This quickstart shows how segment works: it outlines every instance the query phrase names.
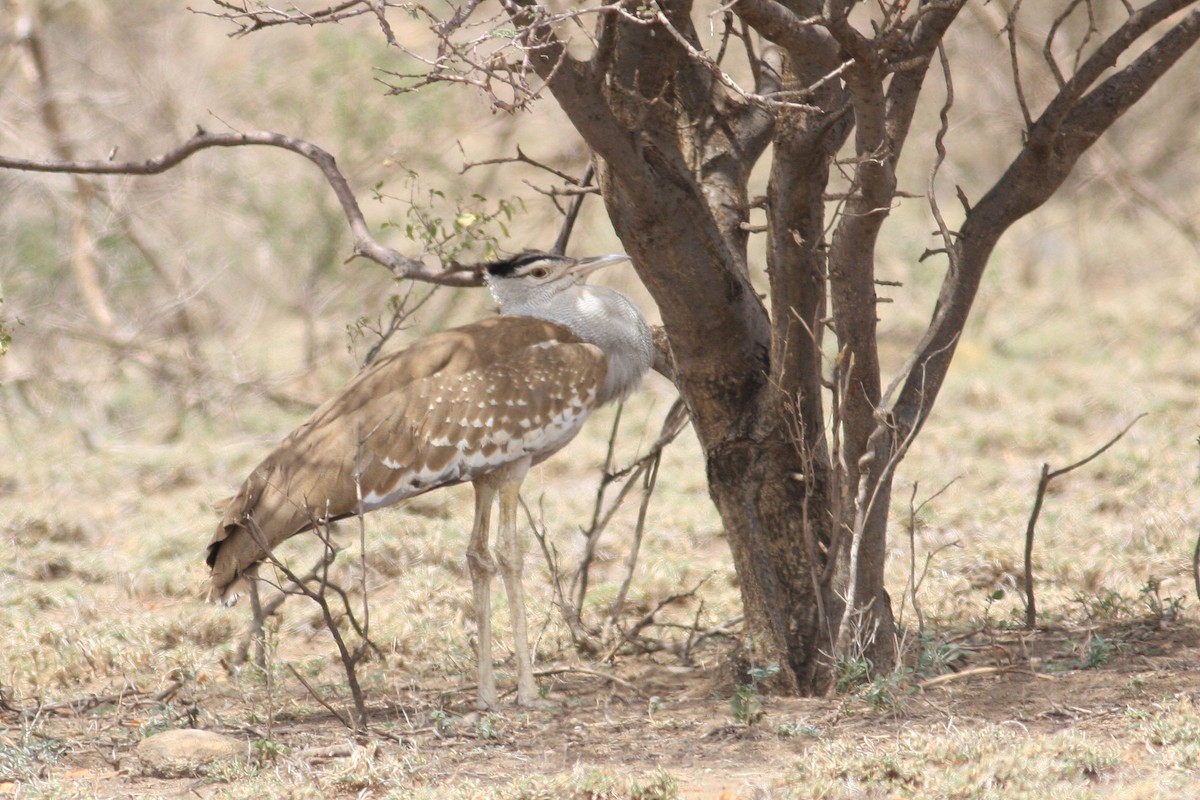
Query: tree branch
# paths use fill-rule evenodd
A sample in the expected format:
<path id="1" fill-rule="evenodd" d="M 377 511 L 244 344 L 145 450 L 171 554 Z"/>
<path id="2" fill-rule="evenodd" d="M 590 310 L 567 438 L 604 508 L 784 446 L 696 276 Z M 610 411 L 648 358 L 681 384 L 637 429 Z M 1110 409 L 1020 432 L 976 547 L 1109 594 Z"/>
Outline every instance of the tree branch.
<path id="1" fill-rule="evenodd" d="M 790 51 L 801 52 L 830 40 L 828 32 L 813 25 L 811 21 L 803 19 L 782 4 L 774 0 L 736 0 L 730 7 L 757 32 L 768 40 Z"/>
<path id="2" fill-rule="evenodd" d="M 385 35 L 390 34 L 390 28 L 387 24 L 382 11 L 373 0 L 349 0 L 312 12 L 305 12 L 289 5 L 290 12 L 268 7 L 258 10 L 250 10 L 244 1 L 240 4 L 226 0 L 211 0 L 215 5 L 226 10 L 222 13 L 187 7 L 193 13 L 231 21 L 239 28 L 228 35 L 235 37 L 241 37 L 265 28 L 284 24 L 313 25 L 329 23 L 338 23 L 346 19 L 373 13 L 379 18 L 384 27 Z"/>
<path id="3" fill-rule="evenodd" d="M 442 270 L 430 269 L 422 263 L 378 242 L 370 231 L 354 194 L 331 154 L 312 143 L 279 133 L 270 132 L 214 133 L 199 130 L 189 140 L 159 156 L 141 161 L 86 161 L 82 160 L 38 161 L 0 156 L 0 168 L 49 173 L 147 175 L 160 174 L 172 168 L 199 151 L 213 147 L 266 146 L 280 148 L 302 155 L 319 167 L 336 195 L 350 226 L 354 238 L 353 257 L 362 256 L 378 263 L 390 270 L 398 277 L 451 286 L 482 286 L 481 268 L 461 265 Z"/>
<path id="4" fill-rule="evenodd" d="M 1052 137 L 1065 127 L 1069 127 L 1068 116 L 1075 112 L 1081 98 L 1088 89 L 1125 54 L 1135 41 L 1155 26 L 1181 10 L 1195 4 L 1196 0 L 1156 0 L 1133 14 L 1097 48 L 1095 52 L 1085 60 L 1048 105 L 1030 133 L 1031 142 L 1039 141 L 1048 146 Z M 1169 33 L 1163 36 L 1151 49 L 1159 47 L 1167 38 L 1188 27 L 1188 20 L 1183 20 Z M 1122 74 L 1129 72 L 1133 65 L 1120 70 Z"/>
<path id="5" fill-rule="evenodd" d="M 1114 52 L 1115 41 L 1127 48 L 1150 26 L 1186 5 L 1195 5 L 1198 0 L 1159 0 L 1135 13 L 1090 57 L 1032 127 L 1027 143 L 1000 179 L 967 214 L 955 246 L 958 251 L 959 270 L 947 272 L 931 323 L 902 373 L 903 386 L 892 409 L 894 422 L 900 432 L 922 425 L 940 389 L 989 257 L 1001 235 L 1022 217 L 1039 207 L 1060 187 L 1084 151 L 1127 110 L 1200 39 L 1200 11 L 1192 11 L 1131 62 L 1071 104 L 1066 100 L 1102 63 L 1113 64 L 1123 52 Z"/>
<path id="6" fill-rule="evenodd" d="M 1026 628 L 1031 629 L 1036 628 L 1036 608 L 1033 584 L 1033 568 L 1032 559 L 1035 529 L 1049 483 L 1054 479 L 1085 465 L 1101 455 L 1114 445 L 1141 419 L 1148 414 L 1143 411 L 1105 444 L 1086 457 L 1062 468 L 1051 470 L 1048 463 L 1043 463 L 1034 503 L 1026 530 L 1024 556 L 1024 584 L 1026 604 Z"/>

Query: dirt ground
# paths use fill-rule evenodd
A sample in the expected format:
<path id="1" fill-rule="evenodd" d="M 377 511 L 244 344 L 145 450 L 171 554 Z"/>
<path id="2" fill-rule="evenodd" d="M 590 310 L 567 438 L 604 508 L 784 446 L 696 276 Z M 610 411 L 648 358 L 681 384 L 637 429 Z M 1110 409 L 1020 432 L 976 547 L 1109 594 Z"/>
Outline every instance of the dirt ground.
<path id="1" fill-rule="evenodd" d="M 112 686 L 39 709 L 5 706 L 0 715 L 0 743 L 15 748 L 21 732 L 59 750 L 57 759 L 36 782 L 0 781 L 1 796 L 178 797 L 239 797 L 238 782 L 273 776 L 274 796 L 667 797 L 720 800 L 778 797 L 984 797 L 1004 782 L 999 775 L 981 778 L 974 792 L 959 794 L 938 783 L 936 762 L 919 769 L 900 758 L 881 772 L 875 764 L 856 774 L 853 758 L 828 777 L 849 787 L 851 793 L 828 795 L 806 786 L 800 762 L 823 759 L 831 745 L 868 750 L 901 741 L 913 732 L 933 738 L 954 731 L 983 736 L 985 730 L 1009 729 L 1019 738 L 1044 739 L 1060 734 L 1115 746 L 1121 757 L 1080 779 L 1100 796 L 1135 796 L 1147 745 L 1132 726 L 1161 712 L 1164 700 L 1189 707 L 1200 690 L 1200 629 L 1145 619 L 1100 631 L 1054 629 L 963 637 L 964 657 L 942 678 L 895 684 L 886 702 L 863 691 L 820 700 L 756 696 L 762 712 L 758 719 L 736 718 L 729 686 L 717 669 L 689 669 L 647 656 L 622 660 L 612 666 L 578 664 L 541 678 L 546 707 L 481 715 L 470 711 L 470 691 L 450 685 L 409 688 L 384 701 L 373 693 L 373 734 L 358 744 L 330 713 L 293 688 L 277 689 L 270 718 L 253 702 L 264 696 L 237 688 L 251 676 L 198 684 L 170 675 L 163 686 Z M 167 780 L 142 776 L 134 749 L 152 719 L 173 728 L 194 725 L 245 740 L 253 757 L 239 769 Z M 1113 644 L 1112 657 L 1092 669 L 1078 663 L 1081 641 L 1091 634 Z M 981 750 L 980 763 L 995 756 Z"/>

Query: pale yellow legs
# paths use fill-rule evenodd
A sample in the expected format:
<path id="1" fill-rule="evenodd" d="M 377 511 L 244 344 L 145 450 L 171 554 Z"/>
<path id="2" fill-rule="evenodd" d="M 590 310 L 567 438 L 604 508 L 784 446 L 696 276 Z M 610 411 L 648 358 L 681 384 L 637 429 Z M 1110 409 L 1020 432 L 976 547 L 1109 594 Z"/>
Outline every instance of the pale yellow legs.
<path id="1" fill-rule="evenodd" d="M 517 674 L 517 705 L 530 706 L 538 695 L 533 675 L 528 636 L 523 587 L 524 539 L 517 523 L 520 485 L 529 467 L 528 459 L 498 470 L 475 481 L 475 517 L 467 553 L 469 571 L 471 578 L 478 639 L 478 672 L 477 707 L 483 710 L 497 707 L 498 701 L 492 657 L 491 606 L 491 581 L 496 572 L 498 560 L 508 599 L 512 623 Z M 493 501 L 498 493 L 500 502 L 496 559 L 492 555 L 489 545 L 490 512 Z"/>
<path id="2" fill-rule="evenodd" d="M 490 618 L 491 608 L 491 580 L 496 571 L 496 565 L 488 546 L 489 523 L 491 509 L 496 489 L 481 479 L 475 483 L 475 511 L 474 522 L 467 553 L 468 567 L 472 582 L 473 600 L 478 639 L 477 652 L 478 679 L 477 686 L 477 707 L 482 710 L 494 708 L 498 703 L 492 659 L 492 639 Z"/>
<path id="3" fill-rule="evenodd" d="M 523 588 L 524 537 L 517 523 L 520 484 L 510 482 L 501 486 L 499 494 L 499 524 L 497 556 L 508 599 L 513 633 L 513 644 L 518 676 L 517 693 L 517 704 L 523 706 L 533 705 L 537 692 L 533 676 L 528 636 L 525 603 Z"/>

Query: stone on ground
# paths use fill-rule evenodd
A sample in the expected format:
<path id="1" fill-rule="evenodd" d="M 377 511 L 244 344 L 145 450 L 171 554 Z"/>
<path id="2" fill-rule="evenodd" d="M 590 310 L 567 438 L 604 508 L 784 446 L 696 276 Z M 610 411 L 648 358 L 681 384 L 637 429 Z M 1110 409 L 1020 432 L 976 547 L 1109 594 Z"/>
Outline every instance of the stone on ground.
<path id="1" fill-rule="evenodd" d="M 135 750 L 141 761 L 143 774 L 155 777 L 168 778 L 194 776 L 203 768 L 218 761 L 230 761 L 245 757 L 246 745 L 243 741 L 209 731 L 188 729 L 161 732 L 141 741 Z"/>

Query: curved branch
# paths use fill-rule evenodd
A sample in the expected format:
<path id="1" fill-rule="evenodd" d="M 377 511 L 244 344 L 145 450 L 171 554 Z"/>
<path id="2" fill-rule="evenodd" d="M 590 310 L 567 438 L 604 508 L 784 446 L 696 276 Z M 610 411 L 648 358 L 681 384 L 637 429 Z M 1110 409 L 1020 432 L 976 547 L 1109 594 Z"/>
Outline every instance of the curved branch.
<path id="1" fill-rule="evenodd" d="M 769 41 L 794 52 L 802 53 L 830 38 L 828 32 L 814 24 L 811 20 L 803 19 L 791 9 L 775 0 L 735 0 L 729 7 L 757 32 Z"/>
<path id="2" fill-rule="evenodd" d="M 165 172 L 199 151 L 213 147 L 264 146 L 276 147 L 302 155 L 319 167 L 336 195 L 354 236 L 353 256 L 365 257 L 387 268 L 398 277 L 451 286 L 478 286 L 483 284 L 479 267 L 459 266 L 441 270 L 429 268 L 424 264 L 378 242 L 371 233 L 354 194 L 331 154 L 310 142 L 275 132 L 213 133 L 199 130 L 189 140 L 161 155 L 141 161 L 89 161 L 83 160 L 37 161 L 0 156 L 0 168 L 38 172 L 82 174 L 154 175 Z"/>

